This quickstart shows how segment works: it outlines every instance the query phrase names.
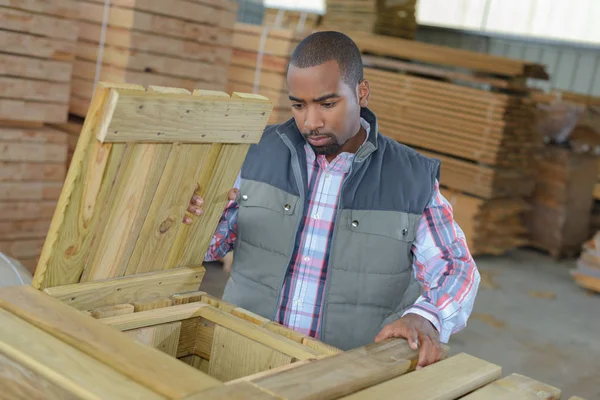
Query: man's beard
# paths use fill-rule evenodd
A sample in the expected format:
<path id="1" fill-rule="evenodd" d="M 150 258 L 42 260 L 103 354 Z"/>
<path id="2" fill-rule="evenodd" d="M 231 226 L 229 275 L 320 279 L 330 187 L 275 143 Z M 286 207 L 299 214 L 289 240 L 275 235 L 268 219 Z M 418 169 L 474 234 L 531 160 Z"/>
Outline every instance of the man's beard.
<path id="1" fill-rule="evenodd" d="M 331 134 L 327 134 L 321 133 L 317 132 L 312 132 L 308 134 L 303 134 L 304 137 L 313 150 L 317 155 L 325 155 L 325 156 L 329 155 L 334 154 L 339 151 L 342 145 L 338 143 L 336 137 Z M 329 144 L 322 146 L 316 146 L 311 143 L 307 139 L 312 136 L 325 136 L 331 138 L 333 142 Z"/>

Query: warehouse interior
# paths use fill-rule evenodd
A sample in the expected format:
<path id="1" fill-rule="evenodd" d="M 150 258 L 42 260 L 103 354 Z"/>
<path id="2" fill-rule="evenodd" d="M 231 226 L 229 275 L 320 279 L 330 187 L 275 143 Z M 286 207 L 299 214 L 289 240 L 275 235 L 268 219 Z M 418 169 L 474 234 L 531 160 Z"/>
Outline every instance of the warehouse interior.
<path id="1" fill-rule="evenodd" d="M 467 327 L 451 337 L 449 344 L 452 355 L 464 352 L 562 389 L 563 398 L 600 399 L 600 218 L 600 9 L 600 1 L 459 0 L 173 0 L 172 6 L 161 0 L 0 0 L 0 250 L 6 271 L 0 270 L 0 287 L 10 285 L 13 270 L 21 282 L 31 282 L 43 260 L 42 254 L 61 247 L 51 234 L 60 206 L 72 201 L 64 195 L 67 172 L 89 159 L 74 156 L 98 82 L 260 94 L 274 104 L 268 123 L 275 124 L 293 118 L 286 89 L 286 70 L 291 52 L 304 37 L 317 30 L 338 30 L 348 34 L 359 46 L 372 92 L 369 106 L 378 116 L 381 133 L 441 161 L 441 192 L 451 205 L 481 274 L 480 288 Z M 200 290 L 220 299 L 230 274 L 232 253 L 218 262 L 206 262 Z M 77 259 L 78 247 L 65 245 L 66 264 Z M 103 259 L 96 247 L 86 263 Z M 92 248 L 105 242 L 91 240 L 79 244 Z M 79 283 L 81 269 L 68 283 Z"/>

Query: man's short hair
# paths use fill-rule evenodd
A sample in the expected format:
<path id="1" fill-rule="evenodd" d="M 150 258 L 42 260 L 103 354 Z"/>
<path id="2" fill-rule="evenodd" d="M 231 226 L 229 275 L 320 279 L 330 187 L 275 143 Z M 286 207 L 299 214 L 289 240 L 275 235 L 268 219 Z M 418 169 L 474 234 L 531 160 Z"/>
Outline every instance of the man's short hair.
<path id="1" fill-rule="evenodd" d="M 317 66 L 329 61 L 334 60 L 338 63 L 341 73 L 344 82 L 353 88 L 363 79 L 363 65 L 360 50 L 354 41 L 346 35 L 335 31 L 324 31 L 313 33 L 301 41 L 295 49 L 291 56 L 289 64 L 299 68 L 305 68 Z"/>

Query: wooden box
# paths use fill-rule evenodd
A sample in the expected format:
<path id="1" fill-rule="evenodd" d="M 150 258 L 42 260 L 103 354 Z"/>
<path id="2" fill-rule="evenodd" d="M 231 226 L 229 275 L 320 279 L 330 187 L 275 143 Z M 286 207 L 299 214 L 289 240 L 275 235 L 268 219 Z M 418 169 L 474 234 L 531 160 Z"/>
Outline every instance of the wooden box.
<path id="1" fill-rule="evenodd" d="M 0 399 L 20 400 L 123 399 L 376 399 L 404 398 L 414 400 L 465 399 L 469 400 L 560 399 L 560 389 L 518 374 L 502 377 L 502 367 L 464 353 L 449 356 L 447 348 L 443 360 L 420 370 L 415 370 L 418 352 L 410 349 L 403 339 L 392 339 L 343 352 L 313 342 L 305 345 L 262 326 L 248 313 L 197 293 L 176 297 L 183 301 L 201 298 L 201 302 L 192 302 L 109 317 L 97 320 L 49 295 L 27 286 L 0 288 Z"/>

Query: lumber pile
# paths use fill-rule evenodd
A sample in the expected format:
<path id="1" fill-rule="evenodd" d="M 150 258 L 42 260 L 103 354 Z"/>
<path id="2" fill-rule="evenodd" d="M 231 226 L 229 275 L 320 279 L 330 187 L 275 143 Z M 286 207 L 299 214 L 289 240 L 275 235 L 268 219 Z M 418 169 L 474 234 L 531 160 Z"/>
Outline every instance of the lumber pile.
<path id="1" fill-rule="evenodd" d="M 292 29 L 277 28 L 240 23 L 235 24 L 233 38 L 233 54 L 229 71 L 228 92 L 236 91 L 248 93 L 258 93 L 266 97 L 275 105 L 269 123 L 279 123 L 284 122 L 292 117 L 291 106 L 288 96 L 286 80 L 287 68 L 291 54 L 299 42 L 308 35 L 308 31 L 298 32 Z"/>
<path id="2" fill-rule="evenodd" d="M 78 21 L 79 31 L 73 75 L 70 112 L 80 117 L 86 116 L 96 79 L 105 81 L 184 88 L 191 91 L 197 88 L 219 90 L 225 90 L 227 82 L 227 68 L 231 55 L 232 27 L 237 15 L 237 2 L 230 0 L 201 0 L 193 1 L 181 0 L 165 1 L 143 0 L 112 0 L 105 20 L 105 0 L 78 0 L 81 12 Z M 103 22 L 107 23 L 104 41 L 101 36 Z"/>
<path id="3" fill-rule="evenodd" d="M 65 134 L 46 125 L 52 123 L 61 123 L 67 120 L 72 68 L 77 38 L 77 24 L 73 21 L 79 13 L 77 2 L 69 0 L 1 0 L 0 5 L 0 118 L 0 252 L 18 260 L 32 272 L 40 254 L 60 192 L 66 171 L 67 139 Z"/>
<path id="4" fill-rule="evenodd" d="M 423 369 L 415 370 L 419 351 L 411 350 L 405 339 L 392 339 L 343 352 L 316 341 L 307 346 L 283 334 L 270 331 L 245 310 L 236 308 L 230 313 L 221 301 L 202 298 L 202 294 L 185 295 L 183 304 L 95 319 L 47 294 L 25 286 L 0 289 L 0 371 L 0 384 L 6 397 L 13 399 L 43 398 L 50 400 L 82 398 L 147 399 L 223 399 L 246 398 L 270 400 L 279 399 L 318 398 L 322 400 L 392 398 L 401 393 L 412 400 L 447 399 L 499 399 L 531 398 L 553 400 L 562 397 L 561 389 L 517 373 L 503 374 L 501 366 L 465 353 L 451 355 L 446 345 L 442 360 Z M 210 353 L 208 361 L 197 354 Z"/>
<path id="5" fill-rule="evenodd" d="M 71 20 L 78 16 L 78 4 L 73 0 L 0 0 L 0 7 L 0 67 L 0 121 L 23 121 L 35 123 L 44 122 L 62 122 L 67 119 L 72 63 L 74 57 L 78 31 L 76 23 Z"/>
<path id="6" fill-rule="evenodd" d="M 414 40 L 417 28 L 416 10 L 417 0 L 326 0 L 326 13 L 319 28 L 325 30 L 357 31 L 397 37 Z"/>
<path id="7" fill-rule="evenodd" d="M 265 11 L 263 21 L 263 25 L 272 27 L 290 29 L 300 31 L 315 29 L 321 22 L 322 16 L 312 13 L 272 8 L 266 8 Z"/>
<path id="8" fill-rule="evenodd" d="M 528 209 L 526 201 L 534 189 L 534 166 L 533 157 L 541 144 L 536 135 L 534 107 L 528 96 L 529 90 L 524 83 L 525 77 L 547 79 L 542 67 L 513 60 L 394 38 L 360 33 L 351 33 L 363 54 L 366 78 L 370 83 L 371 91 L 370 106 L 379 118 L 379 126 L 383 134 L 442 161 L 441 186 L 452 191 L 457 219 L 461 226 L 469 226 L 471 249 L 474 254 L 498 254 L 527 243 L 527 230 L 522 220 L 523 213 Z"/>
<path id="9" fill-rule="evenodd" d="M 572 269 L 570 272 L 576 284 L 584 288 L 600 294 L 600 231 L 596 231 L 594 235 L 583 243 L 581 247 L 581 252 L 577 261 L 576 268 Z"/>
<path id="10" fill-rule="evenodd" d="M 537 163 L 536 187 L 532 199 L 532 207 L 528 222 L 530 228 L 532 245 L 537 248 L 547 251 L 553 258 L 573 257 L 578 254 L 583 243 L 590 237 L 591 219 L 594 200 L 593 194 L 598 172 L 598 158 L 592 155 L 576 153 L 567 148 L 556 145 L 547 145 L 541 153 L 541 157 Z"/>

